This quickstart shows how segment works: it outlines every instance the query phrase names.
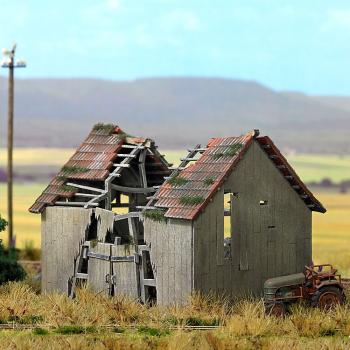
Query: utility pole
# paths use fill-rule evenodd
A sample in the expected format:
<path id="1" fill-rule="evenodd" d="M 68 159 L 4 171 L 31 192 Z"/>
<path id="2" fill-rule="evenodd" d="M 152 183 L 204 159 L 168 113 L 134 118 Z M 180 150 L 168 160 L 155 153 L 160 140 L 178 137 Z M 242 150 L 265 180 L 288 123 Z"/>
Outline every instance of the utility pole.
<path id="1" fill-rule="evenodd" d="M 14 44 L 11 50 L 3 49 L 4 60 L 2 61 L 1 66 L 9 69 L 8 90 L 8 119 L 7 142 L 7 196 L 8 218 L 8 244 L 10 248 L 15 248 L 15 242 L 13 234 L 13 137 L 14 101 L 14 68 L 22 68 L 26 67 L 25 61 L 19 60 L 15 62 L 16 44 Z"/>

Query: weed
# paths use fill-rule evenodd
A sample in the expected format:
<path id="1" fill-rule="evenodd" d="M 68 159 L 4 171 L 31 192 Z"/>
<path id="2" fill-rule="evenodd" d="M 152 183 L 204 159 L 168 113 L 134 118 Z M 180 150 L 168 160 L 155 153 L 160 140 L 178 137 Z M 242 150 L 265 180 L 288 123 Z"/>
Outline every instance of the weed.
<path id="1" fill-rule="evenodd" d="M 156 337 L 166 336 L 170 334 L 171 333 L 167 330 L 163 330 L 156 328 L 146 326 L 142 326 L 138 328 L 138 333 L 151 336 L 158 336 Z"/>
<path id="2" fill-rule="evenodd" d="M 152 210 L 148 209 L 150 210 L 145 210 L 143 213 L 144 217 L 148 218 L 153 221 L 160 222 L 166 221 L 166 219 L 164 215 L 164 211 L 157 209 Z"/>
<path id="3" fill-rule="evenodd" d="M 180 203 L 184 205 L 191 205 L 189 206 L 197 205 L 203 202 L 204 201 L 204 197 L 200 196 L 193 196 L 185 195 L 181 197 L 180 198 Z"/>
<path id="4" fill-rule="evenodd" d="M 116 127 L 112 124 L 111 124 L 98 123 L 94 125 L 93 130 L 96 131 L 103 131 L 107 133 L 108 134 L 112 134 L 115 128 Z"/>
<path id="5" fill-rule="evenodd" d="M 210 176 L 206 177 L 203 181 L 203 183 L 205 186 L 209 186 L 213 184 L 215 180 L 214 177 Z"/>
<path id="6" fill-rule="evenodd" d="M 94 327 L 86 327 L 74 325 L 67 325 L 65 326 L 61 326 L 56 329 L 55 332 L 61 334 L 79 334 L 90 333 L 94 333 L 96 332 L 96 328 Z"/>
<path id="7" fill-rule="evenodd" d="M 220 320 L 216 318 L 210 319 L 204 319 L 197 317 L 192 316 L 187 318 L 186 317 L 185 323 L 186 325 L 191 326 L 217 326 L 220 324 Z"/>
<path id="8" fill-rule="evenodd" d="M 181 186 L 187 184 L 189 180 L 185 178 L 180 176 L 181 175 L 177 175 L 177 176 L 172 177 L 166 182 L 168 183 L 172 186 Z"/>
<path id="9" fill-rule="evenodd" d="M 91 170 L 85 167 L 67 166 L 63 166 L 61 170 L 62 171 L 67 174 L 85 173 L 86 172 Z"/>
<path id="10" fill-rule="evenodd" d="M 232 157 L 236 155 L 239 150 L 243 147 L 243 144 L 239 143 L 231 145 L 223 152 L 219 152 L 212 155 L 212 156 L 214 159 L 218 159 L 222 157 Z"/>
<path id="11" fill-rule="evenodd" d="M 49 331 L 47 329 L 39 328 L 41 327 L 37 327 L 33 329 L 33 334 L 36 335 L 41 335 L 41 336 L 49 334 Z"/>

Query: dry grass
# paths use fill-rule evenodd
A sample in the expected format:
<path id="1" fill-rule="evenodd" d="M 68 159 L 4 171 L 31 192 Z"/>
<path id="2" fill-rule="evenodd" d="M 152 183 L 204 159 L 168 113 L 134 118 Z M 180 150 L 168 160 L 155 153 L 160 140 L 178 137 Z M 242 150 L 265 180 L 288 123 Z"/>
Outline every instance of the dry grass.
<path id="1" fill-rule="evenodd" d="M 144 349 L 148 348 L 181 350 L 186 349 L 303 349 L 350 349 L 350 304 L 328 312 L 297 306 L 293 308 L 292 314 L 284 319 L 266 316 L 264 312 L 263 303 L 258 300 L 244 300 L 235 303 L 209 296 L 194 295 L 184 307 L 175 306 L 167 307 L 147 307 L 125 297 L 108 298 L 101 295 L 97 295 L 86 289 L 79 290 L 76 299 L 72 300 L 65 296 L 56 294 L 44 295 L 37 294 L 23 283 L 10 283 L 0 288 L 0 318 L 2 323 L 13 322 L 32 325 L 35 330 L 11 331 L 0 331 L 0 348 L 13 349 Z M 219 324 L 220 328 L 210 331 L 196 331 L 190 332 L 182 327 L 190 322 L 201 324 Z"/>

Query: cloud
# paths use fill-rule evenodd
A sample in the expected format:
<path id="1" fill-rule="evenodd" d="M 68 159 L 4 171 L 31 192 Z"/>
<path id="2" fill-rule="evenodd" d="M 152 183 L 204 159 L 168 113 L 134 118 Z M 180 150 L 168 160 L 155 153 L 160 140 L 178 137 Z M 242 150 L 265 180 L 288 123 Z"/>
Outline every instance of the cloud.
<path id="1" fill-rule="evenodd" d="M 200 21 L 197 15 L 191 12 L 183 11 L 175 11 L 170 13 L 169 13 L 164 16 L 164 23 L 165 23 L 167 27 L 181 27 L 187 30 L 188 31 L 197 31 L 200 27 Z"/>
<path id="2" fill-rule="evenodd" d="M 107 8 L 111 10 L 119 10 L 121 5 L 120 0 L 107 0 L 106 3 Z"/>
<path id="3" fill-rule="evenodd" d="M 337 29 L 341 28 L 348 29 L 350 28 L 350 10 L 332 10 L 328 12 L 326 21 L 321 29 L 326 30 Z"/>

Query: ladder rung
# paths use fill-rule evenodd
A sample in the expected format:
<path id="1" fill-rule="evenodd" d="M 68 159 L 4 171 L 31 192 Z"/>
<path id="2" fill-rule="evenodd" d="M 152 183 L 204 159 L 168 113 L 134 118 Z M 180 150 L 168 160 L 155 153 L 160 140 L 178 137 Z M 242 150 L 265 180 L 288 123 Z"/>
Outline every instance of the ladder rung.
<path id="1" fill-rule="evenodd" d="M 133 149 L 137 148 L 139 149 L 143 149 L 146 148 L 142 145 L 137 146 L 135 145 L 124 144 L 123 146 L 122 144 L 122 148 Z"/>
<path id="2" fill-rule="evenodd" d="M 113 166 L 118 167 L 129 168 L 130 166 L 130 164 L 118 164 L 114 163 Z"/>
<path id="3" fill-rule="evenodd" d="M 195 148 L 193 149 L 188 149 L 188 152 L 203 152 L 207 150 L 207 148 L 196 148 L 198 149 Z"/>
<path id="4" fill-rule="evenodd" d="M 173 170 L 179 170 L 180 171 L 185 169 L 187 167 L 171 167 L 168 169 Z"/>
<path id="5" fill-rule="evenodd" d="M 134 158 L 137 157 L 133 154 L 117 154 L 118 157 L 130 158 Z"/>
<path id="6" fill-rule="evenodd" d="M 98 195 L 91 194 L 85 193 L 75 193 L 75 196 L 83 197 L 94 198 L 98 197 Z"/>
<path id="7" fill-rule="evenodd" d="M 179 160 L 184 161 L 196 161 L 199 159 L 189 158 L 182 158 Z"/>

